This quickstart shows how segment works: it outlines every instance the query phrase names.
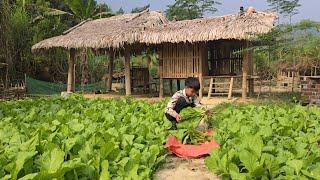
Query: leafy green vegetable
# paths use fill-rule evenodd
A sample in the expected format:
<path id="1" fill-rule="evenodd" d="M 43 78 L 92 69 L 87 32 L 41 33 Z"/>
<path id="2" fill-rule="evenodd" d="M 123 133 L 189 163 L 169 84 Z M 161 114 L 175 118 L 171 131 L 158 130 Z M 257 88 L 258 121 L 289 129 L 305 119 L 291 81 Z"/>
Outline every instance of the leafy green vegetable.
<path id="1" fill-rule="evenodd" d="M 173 131 L 173 134 L 184 144 L 199 144 L 208 141 L 212 139 L 213 138 L 209 136 L 205 136 L 203 132 L 199 131 L 197 128 L 199 124 L 202 120 L 205 121 L 207 120 L 207 116 L 205 113 L 205 111 L 199 108 L 193 108 L 189 107 L 184 109 L 180 112 L 181 118 L 182 116 L 182 121 L 177 124 L 177 130 Z"/>
<path id="2" fill-rule="evenodd" d="M 261 105 L 257 106 L 253 105 L 225 105 L 216 110 L 215 116 L 209 118 L 210 123 L 215 127 L 215 138 L 220 145 L 220 150 L 214 150 L 206 160 L 206 164 L 209 169 L 217 173 L 221 174 L 222 179 L 319 179 L 320 175 L 320 150 L 318 144 L 320 141 L 320 109 L 316 107 L 303 107 L 299 105 L 292 106 L 280 105 Z"/>
<path id="3" fill-rule="evenodd" d="M 154 104 L 126 99 L 103 100 L 99 99 L 88 100 L 75 95 L 68 98 L 50 98 L 30 99 L 0 102 L 0 179 L 84 179 L 150 179 L 154 170 L 165 157 L 164 145 L 171 124 L 164 116 L 165 102 Z"/>

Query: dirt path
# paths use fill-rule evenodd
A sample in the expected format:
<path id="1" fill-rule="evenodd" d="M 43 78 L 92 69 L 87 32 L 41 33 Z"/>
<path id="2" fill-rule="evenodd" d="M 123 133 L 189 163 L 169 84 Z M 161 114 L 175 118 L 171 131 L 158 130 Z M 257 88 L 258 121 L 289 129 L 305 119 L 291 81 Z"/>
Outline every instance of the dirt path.
<path id="1" fill-rule="evenodd" d="M 205 165 L 204 160 L 204 158 L 196 159 L 182 159 L 177 157 L 173 155 L 169 155 L 166 159 L 165 163 L 161 166 L 159 170 L 155 173 L 154 178 L 154 179 L 159 180 L 218 180 L 219 178 L 215 175 L 213 173 L 209 172 Z"/>
<path id="2" fill-rule="evenodd" d="M 219 177 L 208 170 L 205 164 L 204 159 L 205 158 L 193 159 L 182 159 L 174 155 L 169 155 L 166 159 L 164 163 L 154 175 L 154 179 L 159 180 L 219 180 Z M 203 100 L 202 98 L 202 103 L 209 108 L 213 108 L 218 105 L 225 102 L 231 102 L 237 100 L 235 99 L 229 101 L 225 98 L 204 98 Z"/>

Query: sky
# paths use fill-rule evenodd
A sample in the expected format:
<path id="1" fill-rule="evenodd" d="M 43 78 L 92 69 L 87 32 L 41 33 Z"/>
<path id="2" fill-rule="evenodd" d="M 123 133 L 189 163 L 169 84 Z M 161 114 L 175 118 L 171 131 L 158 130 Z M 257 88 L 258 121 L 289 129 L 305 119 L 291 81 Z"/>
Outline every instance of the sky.
<path id="1" fill-rule="evenodd" d="M 108 4 L 115 11 L 122 7 L 125 12 L 129 12 L 136 7 L 141 7 L 150 4 L 150 10 L 156 10 L 165 11 L 167 8 L 167 6 L 174 3 L 174 0 L 98 0 L 99 3 L 103 2 Z M 266 10 L 269 8 L 266 0 L 220 0 L 222 5 L 217 6 L 218 10 L 219 11 L 212 15 L 216 16 L 223 15 L 238 12 L 241 5 L 242 6 L 247 7 L 252 6 L 259 10 Z M 316 21 L 320 21 L 320 0 L 300 0 L 300 4 L 302 5 L 299 9 L 299 14 L 293 17 L 293 22 L 299 21 L 303 19 L 311 19 Z M 287 21 L 285 18 L 279 18 L 283 21 Z"/>

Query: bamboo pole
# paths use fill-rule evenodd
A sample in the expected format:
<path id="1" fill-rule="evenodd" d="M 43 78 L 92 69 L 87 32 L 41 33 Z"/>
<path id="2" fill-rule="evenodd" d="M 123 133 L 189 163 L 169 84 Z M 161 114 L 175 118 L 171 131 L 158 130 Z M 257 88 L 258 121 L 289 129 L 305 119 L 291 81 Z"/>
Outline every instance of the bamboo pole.
<path id="1" fill-rule="evenodd" d="M 130 60 L 131 56 L 130 51 L 127 47 L 127 49 L 125 49 L 125 86 L 126 96 L 130 96 L 131 94 L 131 79 L 130 64 Z"/>
<path id="2" fill-rule="evenodd" d="M 70 49 L 69 55 L 68 68 L 68 72 L 67 89 L 67 93 L 71 93 L 74 92 L 74 70 L 75 54 L 76 53 L 75 49 Z"/>
<path id="3" fill-rule="evenodd" d="M 112 50 L 110 51 L 109 52 L 109 59 L 108 72 L 109 70 L 108 75 L 108 83 L 107 87 L 108 89 L 106 90 L 111 91 L 112 89 L 112 83 L 113 77 L 114 61 L 114 51 Z"/>
<path id="4" fill-rule="evenodd" d="M 199 75 L 200 88 L 199 93 L 199 98 L 202 99 L 203 97 L 203 86 L 204 82 L 203 77 L 201 72 Z"/>
<path id="5" fill-rule="evenodd" d="M 72 89 L 74 93 L 75 91 L 75 86 L 76 82 L 75 84 L 76 80 L 76 73 L 75 75 L 76 71 L 76 65 L 74 62 L 73 67 L 73 84 Z"/>
<path id="6" fill-rule="evenodd" d="M 249 83 L 249 95 L 250 97 L 254 95 L 254 79 L 252 78 L 253 74 L 253 69 L 254 63 L 253 61 L 252 50 L 249 50 L 248 52 L 248 56 L 249 76 L 250 74 Z M 251 47 L 251 43 L 249 43 L 249 48 Z"/>
<path id="7" fill-rule="evenodd" d="M 203 52 L 204 54 L 204 45 L 201 44 L 198 51 L 200 57 L 199 58 L 199 80 L 200 84 L 199 97 L 201 100 L 203 97 L 203 82 L 204 84 L 203 75 L 203 61 L 205 60 L 203 54 L 204 56 Z"/>
<path id="8" fill-rule="evenodd" d="M 243 61 L 242 69 L 243 73 L 242 71 L 243 76 L 242 83 L 242 99 L 247 99 L 247 93 L 248 83 L 247 81 L 249 68 L 249 64 L 248 60 L 249 62 L 248 54 L 246 51 L 245 54 Z M 246 47 L 247 48 L 248 48 L 249 44 L 247 40 L 245 43 Z"/>
<path id="9" fill-rule="evenodd" d="M 163 74 L 163 55 L 161 50 L 159 53 L 160 57 L 159 62 L 159 84 L 160 82 L 159 87 L 159 97 L 162 98 L 164 97 L 164 89 Z"/>
<path id="10" fill-rule="evenodd" d="M 234 79 L 235 78 L 231 77 L 230 83 L 228 96 L 228 100 L 231 100 L 232 96 L 232 91 L 233 87 Z"/>

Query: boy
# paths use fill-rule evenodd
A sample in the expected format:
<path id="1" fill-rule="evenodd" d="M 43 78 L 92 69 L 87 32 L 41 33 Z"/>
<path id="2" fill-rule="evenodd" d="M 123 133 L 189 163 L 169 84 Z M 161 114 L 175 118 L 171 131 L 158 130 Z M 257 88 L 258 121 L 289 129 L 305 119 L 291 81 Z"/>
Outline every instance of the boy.
<path id="1" fill-rule="evenodd" d="M 201 106 L 200 102 L 196 94 L 199 91 L 200 87 L 200 83 L 198 79 L 193 77 L 188 77 L 185 81 L 185 88 L 182 90 L 176 92 L 171 98 L 165 110 L 165 114 L 168 120 L 172 121 L 172 129 L 176 129 L 176 123 L 182 120 L 183 116 L 182 118 L 179 113 L 183 109 L 187 107 L 197 107 Z"/>

